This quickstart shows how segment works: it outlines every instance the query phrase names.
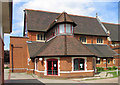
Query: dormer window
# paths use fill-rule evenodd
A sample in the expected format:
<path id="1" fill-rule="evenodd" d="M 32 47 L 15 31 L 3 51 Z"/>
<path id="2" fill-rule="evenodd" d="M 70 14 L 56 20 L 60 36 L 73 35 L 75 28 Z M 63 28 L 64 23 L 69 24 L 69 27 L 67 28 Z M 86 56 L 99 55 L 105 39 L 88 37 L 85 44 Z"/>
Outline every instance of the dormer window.
<path id="1" fill-rule="evenodd" d="M 45 40 L 45 35 L 43 34 L 37 34 L 37 38 L 38 42 L 40 40 Z"/>
<path id="2" fill-rule="evenodd" d="M 64 24 L 60 24 L 59 27 L 59 32 L 61 33 L 65 33 L 64 28 L 65 30 L 64 26 L 65 28 Z"/>
<path id="3" fill-rule="evenodd" d="M 73 32 L 73 26 L 70 24 L 58 24 L 57 29 L 56 31 L 55 29 L 55 33 L 60 34 L 72 34 Z"/>
<path id="4" fill-rule="evenodd" d="M 71 33 L 72 29 L 71 31 L 71 25 L 70 24 L 66 24 L 66 33 Z"/>

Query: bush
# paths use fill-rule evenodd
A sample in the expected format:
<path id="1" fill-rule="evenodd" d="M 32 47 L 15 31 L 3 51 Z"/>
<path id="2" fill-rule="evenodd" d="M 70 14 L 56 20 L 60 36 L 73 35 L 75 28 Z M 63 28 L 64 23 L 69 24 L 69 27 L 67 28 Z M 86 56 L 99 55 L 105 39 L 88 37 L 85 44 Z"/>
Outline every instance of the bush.
<path id="1" fill-rule="evenodd" d="M 8 65 L 7 67 L 4 67 L 4 69 L 9 69 Z"/>
<path id="2" fill-rule="evenodd" d="M 100 71 L 104 71 L 104 68 L 102 67 L 96 67 L 97 71 L 99 72 Z"/>
<path id="3" fill-rule="evenodd" d="M 112 70 L 112 68 L 111 67 L 107 67 L 108 70 Z"/>
<path id="4" fill-rule="evenodd" d="M 115 70 L 118 68 L 115 66 L 113 66 L 112 69 Z"/>

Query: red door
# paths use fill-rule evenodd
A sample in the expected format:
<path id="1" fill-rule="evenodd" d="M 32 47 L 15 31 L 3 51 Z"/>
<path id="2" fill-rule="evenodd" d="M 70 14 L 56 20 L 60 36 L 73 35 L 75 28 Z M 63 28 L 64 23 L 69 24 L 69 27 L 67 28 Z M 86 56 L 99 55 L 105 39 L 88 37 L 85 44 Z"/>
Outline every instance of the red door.
<path id="1" fill-rule="evenodd" d="M 47 74 L 50 75 L 58 75 L 58 60 L 56 59 L 48 59 L 47 62 Z"/>

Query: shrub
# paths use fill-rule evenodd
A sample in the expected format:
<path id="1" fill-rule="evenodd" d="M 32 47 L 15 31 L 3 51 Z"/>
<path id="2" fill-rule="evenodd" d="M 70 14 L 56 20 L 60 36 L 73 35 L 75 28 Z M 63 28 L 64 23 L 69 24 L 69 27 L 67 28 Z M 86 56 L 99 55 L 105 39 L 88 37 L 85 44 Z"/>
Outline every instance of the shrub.
<path id="1" fill-rule="evenodd" d="M 118 68 L 115 66 L 113 66 L 112 69 L 115 70 Z"/>
<path id="2" fill-rule="evenodd" d="M 99 72 L 100 71 L 104 71 L 104 68 L 102 67 L 96 67 L 97 71 Z"/>
<path id="3" fill-rule="evenodd" d="M 9 69 L 8 65 L 7 67 L 4 67 L 4 69 Z"/>
<path id="4" fill-rule="evenodd" d="M 112 68 L 111 67 L 107 67 L 108 70 L 112 70 Z"/>

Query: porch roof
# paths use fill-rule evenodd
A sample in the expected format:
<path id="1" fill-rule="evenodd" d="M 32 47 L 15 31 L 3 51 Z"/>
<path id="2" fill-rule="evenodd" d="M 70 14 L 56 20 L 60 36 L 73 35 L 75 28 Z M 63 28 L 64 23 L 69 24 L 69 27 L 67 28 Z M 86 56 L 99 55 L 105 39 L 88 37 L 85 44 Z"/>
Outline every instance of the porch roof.
<path id="1" fill-rule="evenodd" d="M 73 36 L 65 35 L 60 35 L 62 36 L 57 36 L 53 39 L 47 42 L 43 43 L 28 43 L 28 47 L 31 59 L 32 58 L 36 57 L 40 56 L 38 57 L 49 56 L 74 56 L 72 57 L 77 56 L 84 56 L 82 57 L 86 56 L 86 57 L 90 56 L 95 57 L 95 54 L 93 53 L 84 45 Z"/>
<path id="2" fill-rule="evenodd" d="M 117 55 L 117 53 L 111 49 L 108 45 L 102 44 L 86 44 L 85 46 L 95 54 L 96 56 L 105 58 L 106 56 L 106 58 L 109 57 L 114 57 L 112 56 Z"/>

